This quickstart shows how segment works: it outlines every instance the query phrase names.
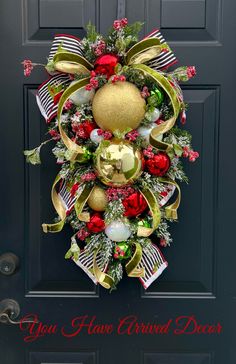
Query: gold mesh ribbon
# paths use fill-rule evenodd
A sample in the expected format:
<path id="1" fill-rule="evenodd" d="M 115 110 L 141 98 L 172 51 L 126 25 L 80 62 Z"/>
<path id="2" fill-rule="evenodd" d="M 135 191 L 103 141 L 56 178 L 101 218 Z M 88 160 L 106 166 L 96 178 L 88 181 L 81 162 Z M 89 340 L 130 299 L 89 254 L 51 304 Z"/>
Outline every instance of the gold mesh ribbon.
<path id="1" fill-rule="evenodd" d="M 140 244 L 138 243 L 134 243 L 135 249 L 134 253 L 132 257 L 129 261 L 125 266 L 127 274 L 130 277 L 144 277 L 145 273 L 145 269 L 144 267 L 138 268 L 137 267 L 141 261 L 142 257 L 142 248 Z"/>
<path id="2" fill-rule="evenodd" d="M 159 178 L 159 181 L 163 183 L 174 185 L 176 187 L 178 194 L 175 201 L 171 204 L 166 207 L 165 208 L 165 214 L 168 219 L 178 220 L 178 216 L 177 211 L 180 204 L 181 198 L 181 191 L 179 186 L 174 180 L 167 178 Z"/>
<path id="3" fill-rule="evenodd" d="M 61 124 L 61 117 L 64 106 L 67 100 L 73 93 L 86 86 L 89 82 L 89 78 L 85 78 L 81 80 L 80 80 L 67 88 L 63 93 L 60 99 L 58 106 L 57 116 L 58 120 L 58 126 L 62 141 L 63 141 L 69 152 L 69 156 L 68 159 L 72 161 L 78 160 L 79 161 L 83 161 L 84 159 L 84 149 L 70 139 L 64 130 Z"/>
<path id="4" fill-rule="evenodd" d="M 150 189 L 139 189 L 140 193 L 142 194 L 146 201 L 148 205 L 152 215 L 152 226 L 153 227 L 149 228 L 142 226 L 138 226 L 137 236 L 142 237 L 149 237 L 158 226 L 160 222 L 161 218 L 161 214 L 158 203 L 156 198 Z"/>
<path id="5" fill-rule="evenodd" d="M 99 248 L 94 254 L 93 263 L 93 271 L 96 278 L 100 285 L 102 285 L 104 288 L 109 289 L 113 286 L 114 282 L 113 278 L 109 275 L 100 269 L 97 263 L 97 256 L 99 252 Z"/>
<path id="6" fill-rule="evenodd" d="M 147 66 L 142 64 L 138 64 L 133 66 L 134 68 L 139 70 L 149 76 L 165 91 L 169 98 L 171 102 L 173 110 L 173 116 L 161 124 L 152 129 L 150 136 L 150 144 L 154 147 L 160 150 L 164 150 L 167 152 L 174 147 L 167 143 L 158 140 L 158 136 L 165 133 L 171 129 L 175 124 L 177 118 L 181 107 L 181 104 L 179 100 L 176 92 L 164 75 L 154 70 Z"/>
<path id="7" fill-rule="evenodd" d="M 52 186 L 51 193 L 51 197 L 53 205 L 60 219 L 61 220 L 56 223 L 52 224 L 48 224 L 44 223 L 42 225 L 43 230 L 46 234 L 48 232 L 55 233 L 60 232 L 63 228 L 65 222 L 66 214 L 66 210 L 61 198 L 60 197 L 56 190 L 56 186 L 59 181 L 61 180 L 61 176 L 57 175 Z"/>
<path id="8" fill-rule="evenodd" d="M 74 74 L 87 74 L 93 69 L 93 65 L 89 62 L 83 57 L 81 56 L 62 49 L 63 50 L 59 50 L 54 56 L 53 59 L 54 67 L 57 71 L 65 73 Z"/>

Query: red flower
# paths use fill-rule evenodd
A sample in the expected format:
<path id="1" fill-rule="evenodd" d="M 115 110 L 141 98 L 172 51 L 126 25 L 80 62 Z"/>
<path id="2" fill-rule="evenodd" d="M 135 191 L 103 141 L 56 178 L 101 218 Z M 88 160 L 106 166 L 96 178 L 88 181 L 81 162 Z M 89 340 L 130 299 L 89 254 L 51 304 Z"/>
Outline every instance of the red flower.
<path id="1" fill-rule="evenodd" d="M 163 152 L 159 152 L 159 153 L 155 155 L 151 158 L 147 160 L 146 161 L 146 165 L 148 172 L 149 172 L 153 175 L 157 176 L 161 176 L 165 175 L 169 168 L 171 163 L 170 160 L 170 159 L 167 154 Z"/>
<path id="2" fill-rule="evenodd" d="M 147 207 L 147 203 L 145 199 L 142 194 L 138 192 L 135 192 L 133 193 L 122 201 L 125 211 L 124 216 L 130 217 L 134 217 L 142 213 Z"/>
<path id="3" fill-rule="evenodd" d="M 99 74 L 106 75 L 108 79 L 110 77 L 115 73 L 115 67 L 118 63 L 118 58 L 116 55 L 110 54 L 105 54 L 97 58 L 94 65 L 94 70 L 96 74 Z"/>
<path id="4" fill-rule="evenodd" d="M 105 228 L 105 223 L 100 213 L 95 213 L 90 217 L 90 221 L 86 224 L 88 229 L 90 232 L 97 233 L 103 231 Z"/>

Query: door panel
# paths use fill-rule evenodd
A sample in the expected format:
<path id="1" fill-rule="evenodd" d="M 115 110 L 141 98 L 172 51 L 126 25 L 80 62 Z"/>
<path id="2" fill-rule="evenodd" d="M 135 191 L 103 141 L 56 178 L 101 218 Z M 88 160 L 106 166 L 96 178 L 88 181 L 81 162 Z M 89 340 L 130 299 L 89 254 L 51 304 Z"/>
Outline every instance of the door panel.
<path id="1" fill-rule="evenodd" d="M 221 322 L 224 329 L 220 335 L 174 335 L 172 331 L 167 335 L 119 335 L 115 332 L 111 335 L 88 335 L 85 330 L 73 339 L 67 339 L 60 334 L 42 337 L 30 343 L 23 342 L 25 334 L 16 326 L 0 324 L 1 364 L 70 364 L 140 363 L 145 364 L 231 364 L 235 363 L 235 334 L 236 290 L 233 278 L 236 270 L 234 260 L 236 250 L 234 241 L 235 211 L 234 177 L 235 145 L 234 95 L 235 79 L 234 73 L 236 49 L 234 38 L 236 3 L 232 0 L 55 0 L 34 0 L 8 1 L 1 2 L 1 28 L 3 57 L 1 61 L 4 86 L 2 96 L 3 107 L 1 152 L 2 160 L 2 205 L 4 209 L 1 219 L 1 253 L 11 251 L 20 257 L 20 267 L 14 275 L 0 277 L 0 300 L 11 297 L 18 302 L 21 308 L 21 317 L 31 312 L 38 314 L 40 321 L 70 327 L 71 318 L 82 315 L 95 316 L 99 323 L 113 323 L 116 327 L 120 318 L 129 315 L 136 315 L 141 322 L 164 322 L 182 315 L 194 315 L 199 324 Z M 106 32 L 117 16 L 127 16 L 130 22 L 138 20 L 145 21 L 143 36 L 158 26 L 177 56 L 180 65 L 196 65 L 198 73 L 196 78 L 183 87 L 186 101 L 189 105 L 187 128 L 193 135 L 194 146 L 200 153 L 200 158 L 194 166 L 185 164 L 185 168 L 191 183 L 182 187 L 183 198 L 179 214 L 180 220 L 171 227 L 174 243 L 163 252 L 169 263 L 168 270 L 145 292 L 137 279 L 124 279 L 112 294 L 97 286 L 73 263 L 63 258 L 70 244 L 71 229 L 67 227 L 59 234 L 43 234 L 40 223 L 52 221 L 55 214 L 50 198 L 50 187 L 59 168 L 50 152 L 52 145 L 46 145 L 42 151 L 42 165 L 34 167 L 26 164 L 21 150 L 37 146 L 44 139 L 47 128 L 38 110 L 35 99 L 36 88 L 45 78 L 45 71 L 35 70 L 29 79 L 24 78 L 20 63 L 25 57 L 45 64 L 54 33 L 69 33 L 83 38 L 86 24 L 90 19 L 101 32 Z"/>

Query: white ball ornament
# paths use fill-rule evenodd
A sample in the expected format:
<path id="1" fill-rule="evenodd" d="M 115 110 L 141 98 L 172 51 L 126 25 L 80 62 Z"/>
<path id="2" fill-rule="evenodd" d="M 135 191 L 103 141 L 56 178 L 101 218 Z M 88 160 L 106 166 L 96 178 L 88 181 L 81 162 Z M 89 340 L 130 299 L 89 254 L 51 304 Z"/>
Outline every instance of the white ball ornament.
<path id="1" fill-rule="evenodd" d="M 152 121 L 153 122 L 157 121 L 160 117 L 161 116 L 161 112 L 158 108 L 154 108 L 154 110 L 150 112 L 147 112 L 146 117 L 147 115 L 148 120 Z"/>
<path id="2" fill-rule="evenodd" d="M 90 90 L 86 90 L 85 87 L 82 88 L 76 91 L 70 96 L 70 100 L 77 106 L 79 106 L 83 104 L 91 102 L 95 94 L 95 90 L 94 89 Z M 74 81 L 70 84 L 72 85 L 76 83 L 78 81 Z"/>
<path id="3" fill-rule="evenodd" d="M 149 143 L 149 139 L 151 131 L 151 130 L 157 126 L 155 123 L 153 123 L 147 126 L 143 126 L 138 128 L 137 131 L 139 132 L 140 136 L 144 138 L 147 143 Z"/>
<path id="4" fill-rule="evenodd" d="M 152 129 L 153 129 L 158 126 L 157 125 L 156 123 L 153 123 L 147 126 L 143 126 L 137 129 L 138 133 L 139 131 L 140 136 L 144 138 L 146 143 L 149 143 L 150 141 L 150 136 Z M 157 140 L 162 141 L 163 137 L 163 134 L 160 134 L 157 138 Z"/>
<path id="5" fill-rule="evenodd" d="M 129 226 L 120 221 L 113 221 L 106 227 L 105 232 L 105 233 L 109 239 L 113 240 L 111 241 L 120 242 L 125 241 L 130 237 L 131 233 Z"/>
<path id="6" fill-rule="evenodd" d="M 95 129 L 93 130 L 92 130 L 90 134 L 90 138 L 93 143 L 98 144 L 104 139 L 103 135 L 98 135 L 98 131 L 101 129 Z"/>

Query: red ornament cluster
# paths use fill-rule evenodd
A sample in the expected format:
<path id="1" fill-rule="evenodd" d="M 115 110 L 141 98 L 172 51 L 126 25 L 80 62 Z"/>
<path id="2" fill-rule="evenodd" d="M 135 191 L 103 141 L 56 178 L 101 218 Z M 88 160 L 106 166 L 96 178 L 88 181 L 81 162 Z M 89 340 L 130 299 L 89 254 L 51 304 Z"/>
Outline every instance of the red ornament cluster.
<path id="1" fill-rule="evenodd" d="M 153 155 L 151 158 L 147 159 L 145 163 L 146 167 L 146 168 L 150 174 L 161 177 L 162 176 L 166 174 L 170 167 L 171 163 L 169 156 L 166 153 L 162 152 L 158 152 L 158 153 Z"/>

